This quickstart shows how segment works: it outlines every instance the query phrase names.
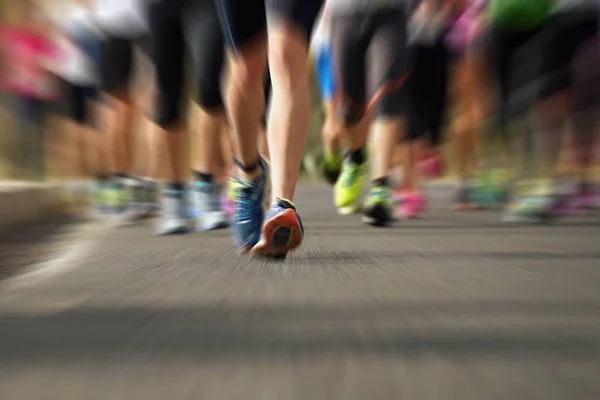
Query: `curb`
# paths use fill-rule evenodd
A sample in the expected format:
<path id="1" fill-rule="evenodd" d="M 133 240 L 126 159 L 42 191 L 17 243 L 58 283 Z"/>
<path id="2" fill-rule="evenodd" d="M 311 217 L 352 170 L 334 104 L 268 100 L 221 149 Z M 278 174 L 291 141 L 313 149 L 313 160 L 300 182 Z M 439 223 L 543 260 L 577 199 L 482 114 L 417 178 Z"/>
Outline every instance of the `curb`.
<path id="1" fill-rule="evenodd" d="M 33 222 L 52 214 L 60 212 L 61 199 L 59 187 L 55 184 L 6 181 L 0 181 L 0 230 L 21 224 Z"/>

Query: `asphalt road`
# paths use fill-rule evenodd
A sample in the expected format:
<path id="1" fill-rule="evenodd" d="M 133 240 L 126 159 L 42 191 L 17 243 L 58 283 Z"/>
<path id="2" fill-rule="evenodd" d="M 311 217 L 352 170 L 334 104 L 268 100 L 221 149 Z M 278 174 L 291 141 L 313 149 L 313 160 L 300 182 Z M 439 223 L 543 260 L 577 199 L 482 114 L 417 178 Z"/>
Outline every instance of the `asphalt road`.
<path id="1" fill-rule="evenodd" d="M 461 214 L 448 211 L 444 190 L 436 188 L 431 211 L 422 220 L 401 222 L 391 229 L 365 228 L 357 216 L 339 217 L 332 210 L 329 189 L 319 186 L 302 187 L 296 200 L 303 214 L 307 234 L 304 247 L 285 262 L 269 262 L 236 256 L 227 231 L 168 238 L 151 236 L 151 222 L 132 228 L 82 227 L 62 257 L 0 284 L 0 400 L 100 399 L 307 400 L 361 399 L 526 400 L 600 399 L 600 217 L 578 217 L 541 227 L 502 226 L 496 212 Z"/>

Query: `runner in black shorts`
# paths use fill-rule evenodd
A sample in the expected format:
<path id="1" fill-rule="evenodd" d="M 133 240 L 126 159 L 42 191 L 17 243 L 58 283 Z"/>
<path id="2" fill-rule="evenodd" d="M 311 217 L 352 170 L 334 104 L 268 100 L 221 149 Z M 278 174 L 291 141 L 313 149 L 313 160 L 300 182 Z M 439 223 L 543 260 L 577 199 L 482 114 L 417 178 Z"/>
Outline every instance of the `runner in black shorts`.
<path id="1" fill-rule="evenodd" d="M 199 217 L 197 227 L 203 231 L 225 227 L 228 221 L 220 206 L 219 198 L 222 191 L 221 176 L 225 162 L 222 158 L 221 143 L 222 136 L 227 134 L 225 115 L 221 91 L 221 85 L 225 62 L 225 49 L 224 40 L 213 0 L 158 0 L 150 5 L 149 24 L 157 77 L 157 93 L 156 122 L 165 133 L 171 166 L 171 176 L 164 200 L 166 204 L 164 217 L 159 228 L 161 234 L 177 233 L 188 229 L 187 212 L 184 199 L 186 174 L 186 167 L 181 163 L 187 158 L 181 154 L 181 135 L 186 131 L 184 98 L 185 66 L 189 54 L 194 61 L 192 69 L 197 91 L 194 101 L 197 105 L 196 145 L 198 150 L 193 160 L 193 214 Z"/>
<path id="2" fill-rule="evenodd" d="M 348 155 L 343 164 L 342 172 L 335 188 L 335 205 L 341 209 L 357 207 L 367 166 L 366 146 L 369 130 L 372 124 L 374 138 L 373 142 L 374 164 L 372 168 L 372 188 L 368 196 L 364 210 L 364 222 L 375 225 L 386 225 L 393 220 L 393 212 L 388 179 L 391 168 L 392 150 L 404 133 L 404 118 L 407 112 L 407 97 L 405 82 L 408 75 L 408 51 L 407 26 L 408 2 L 403 0 L 387 1 L 335 0 L 327 4 L 331 19 L 331 37 L 333 62 L 339 76 L 340 115 L 345 125 L 349 143 Z M 373 123 L 366 117 L 368 109 Z"/>
<path id="3" fill-rule="evenodd" d="M 95 9 L 96 19 L 105 36 L 102 52 L 101 71 L 101 88 L 105 95 L 106 101 L 102 123 L 111 145 L 109 151 L 112 156 L 111 166 L 113 177 L 108 196 L 114 212 L 127 211 L 123 216 L 123 222 L 128 223 L 151 214 L 154 208 L 153 202 L 146 201 L 156 189 L 155 182 L 138 177 L 151 175 L 150 166 L 152 160 L 146 159 L 141 162 L 147 153 L 144 145 L 148 138 L 147 134 L 140 135 L 138 124 L 144 117 L 138 97 L 139 91 L 132 91 L 133 82 L 137 64 L 136 49 L 140 49 L 143 55 L 149 55 L 149 44 L 145 17 L 149 0 L 95 0 L 96 5 Z"/>
<path id="4" fill-rule="evenodd" d="M 292 201 L 298 177 L 310 114 L 310 98 L 306 58 L 309 38 L 316 18 L 324 0 L 215 0 L 218 7 L 224 35 L 230 49 L 231 77 L 226 98 L 233 132 L 234 151 L 239 167 L 236 213 L 233 221 L 237 245 L 243 253 L 251 251 L 268 256 L 283 256 L 301 244 L 303 237 L 303 227 Z M 273 97 L 269 123 L 269 141 L 273 195 L 273 205 L 265 219 L 262 205 L 266 181 L 265 164 L 259 156 L 257 145 L 257 131 L 264 108 L 262 82 L 267 63 L 267 48 L 273 91 Z"/>

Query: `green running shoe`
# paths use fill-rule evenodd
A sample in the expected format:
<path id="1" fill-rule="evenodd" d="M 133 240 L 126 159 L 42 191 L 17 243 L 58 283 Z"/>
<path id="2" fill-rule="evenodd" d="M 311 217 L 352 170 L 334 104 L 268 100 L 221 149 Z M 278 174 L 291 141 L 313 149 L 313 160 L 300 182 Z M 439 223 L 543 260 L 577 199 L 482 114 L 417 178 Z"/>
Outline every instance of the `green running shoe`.
<path id="1" fill-rule="evenodd" d="M 366 161 L 359 165 L 352 162 L 348 156 L 343 162 L 341 174 L 334 187 L 334 204 L 338 209 L 341 214 L 349 214 L 360 210 L 359 198 L 360 198 L 366 176 L 366 169 L 368 165 Z"/>
<path id="2" fill-rule="evenodd" d="M 382 186 L 371 188 L 367 197 L 364 208 L 363 222 L 370 225 L 377 226 L 385 226 L 391 223 L 394 219 L 394 213 L 393 211 L 394 205 L 389 188 Z"/>

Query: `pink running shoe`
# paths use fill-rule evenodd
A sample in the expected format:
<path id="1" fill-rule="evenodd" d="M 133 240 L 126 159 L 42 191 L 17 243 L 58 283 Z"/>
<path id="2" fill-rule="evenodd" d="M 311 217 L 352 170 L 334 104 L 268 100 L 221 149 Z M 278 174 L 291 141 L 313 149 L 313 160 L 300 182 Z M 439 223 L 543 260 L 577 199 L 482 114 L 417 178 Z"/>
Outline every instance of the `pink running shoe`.
<path id="1" fill-rule="evenodd" d="M 221 198 L 221 203 L 222 209 L 225 214 L 230 217 L 233 215 L 235 206 L 233 201 L 229 199 L 226 195 L 222 195 Z"/>
<path id="2" fill-rule="evenodd" d="M 426 179 L 432 179 L 440 177 L 443 174 L 445 167 L 442 159 L 438 152 L 432 149 L 424 152 L 424 153 L 418 163 L 418 167 L 422 176 Z"/>
<path id="3" fill-rule="evenodd" d="M 425 196 L 420 192 L 414 192 L 410 193 L 406 193 L 404 194 L 402 203 L 398 205 L 397 214 L 402 218 L 409 219 L 418 218 L 422 212 L 424 212 L 427 206 Z"/>

